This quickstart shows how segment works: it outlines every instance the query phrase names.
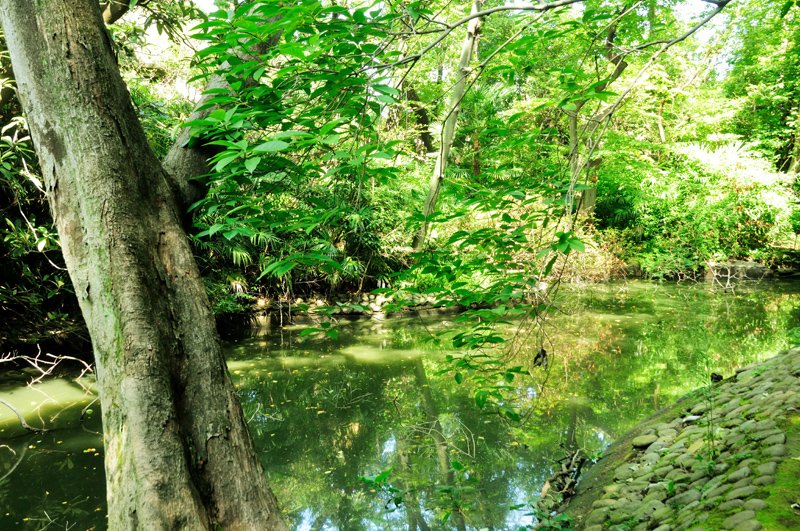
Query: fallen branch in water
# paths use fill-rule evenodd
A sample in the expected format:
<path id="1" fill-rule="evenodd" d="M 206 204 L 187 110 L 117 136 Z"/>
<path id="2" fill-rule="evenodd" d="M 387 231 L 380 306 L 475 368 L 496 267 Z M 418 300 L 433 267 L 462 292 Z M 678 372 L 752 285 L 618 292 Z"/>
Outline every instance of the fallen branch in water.
<path id="1" fill-rule="evenodd" d="M 42 432 L 49 431 L 45 428 L 37 428 L 32 426 L 28 424 L 21 413 L 12 405 L 4 400 L 0 399 L 0 403 L 8 408 L 16 415 L 24 429 L 33 432 Z"/>
<path id="2" fill-rule="evenodd" d="M 39 352 L 34 356 L 27 356 L 12 354 L 11 353 L 0 355 L 0 363 L 13 363 L 24 362 L 39 371 L 39 375 L 29 382 L 30 385 L 40 382 L 45 378 L 52 375 L 61 363 L 68 361 L 77 362 L 82 368 L 78 378 L 92 372 L 92 368 L 90 364 L 78 358 L 71 356 L 48 354 L 43 354 L 39 346 Z"/>

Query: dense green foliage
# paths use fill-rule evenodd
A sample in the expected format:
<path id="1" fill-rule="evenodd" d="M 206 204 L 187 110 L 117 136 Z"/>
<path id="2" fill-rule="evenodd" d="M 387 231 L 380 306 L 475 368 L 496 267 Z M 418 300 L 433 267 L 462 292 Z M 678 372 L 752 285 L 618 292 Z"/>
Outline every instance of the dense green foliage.
<path id="1" fill-rule="evenodd" d="M 748 0 L 734 2 L 713 19 L 713 4 L 688 12 L 680 1 L 614 4 L 591 0 L 561 7 L 542 5 L 525 9 L 494 0 L 475 4 L 484 10 L 472 64 L 461 73 L 457 67 L 470 6 L 416 1 L 392 4 L 306 0 L 287 6 L 273 0 L 250 0 L 205 15 L 184 1 L 142 6 L 110 28 L 122 68 L 154 152 L 164 156 L 183 124 L 192 128 L 188 146 L 212 147 L 211 172 L 197 177 L 208 193 L 191 207 L 193 242 L 218 315 L 246 315 L 256 302 L 340 301 L 377 288 L 394 309 L 425 302 L 474 309 L 461 318 L 475 325 L 453 341 L 475 356 L 454 361 L 457 374 L 483 374 L 482 404 L 501 401 L 496 379 L 514 379 L 514 372 L 485 352 L 508 341 L 494 326 L 511 316 L 536 318 L 548 308 L 548 291 L 563 278 L 604 278 L 635 269 L 652 278 L 699 278 L 708 263 L 751 258 L 771 263 L 775 249 L 794 246 L 798 222 L 794 176 L 798 161 L 797 9 Z M 57 243 L 37 187 L 36 165 L 12 96 L 4 92 L 3 182 L 4 254 L 14 263 L 2 285 L 3 311 L 34 322 L 21 309 L 37 308 L 40 323 L 72 312 L 66 276 L 55 268 Z M 441 123 L 457 112 L 458 118 L 440 194 L 431 215 L 421 214 L 436 152 L 446 140 Z M 212 79 L 207 117 L 185 124 L 193 100 Z M 421 252 L 413 251 L 413 238 L 422 223 L 430 224 Z M 465 96 L 454 103 L 449 97 L 462 76 L 466 82 Z"/>
<path id="2" fill-rule="evenodd" d="M 216 1 L 217 12 L 201 12 L 188 0 L 143 3 L 108 29 L 132 99 L 154 152 L 164 158 L 183 127 L 191 128 L 187 148 L 203 147 L 210 153 L 208 173 L 195 177 L 206 193 L 189 207 L 186 224 L 221 330 L 238 328 L 260 308 L 278 311 L 280 322 L 292 312 L 311 312 L 319 324 L 302 331 L 295 341 L 336 342 L 338 312 L 399 311 L 426 305 L 462 309 L 451 326 L 434 331 L 430 340 L 451 351 L 429 371 L 418 359 L 378 373 L 343 373 L 305 368 L 284 375 L 296 389 L 295 404 L 262 383 L 243 401 L 262 445 L 280 453 L 292 447 L 310 448 L 333 474 L 317 485 L 344 485 L 360 507 L 323 508 L 345 527 L 373 505 L 367 489 L 390 505 L 417 504 L 422 495 L 440 522 L 456 521 L 470 508 L 489 526 L 509 499 L 483 504 L 472 485 L 500 469 L 510 456 L 502 444 L 504 437 L 536 445 L 542 436 L 515 429 L 533 398 L 527 383 L 547 371 L 545 348 L 562 356 L 565 370 L 588 376 L 563 384 L 587 396 L 602 388 L 600 366 L 635 363 L 626 373 L 654 374 L 669 387 L 669 372 L 694 370 L 718 353 L 706 334 L 716 317 L 681 337 L 697 348 L 688 355 L 658 321 L 647 324 L 636 358 L 617 360 L 619 325 L 555 321 L 570 337 L 554 342 L 543 322 L 552 312 L 560 281 L 605 280 L 625 273 L 666 280 L 701 279 L 711 263 L 747 260 L 777 265 L 778 257 L 796 249 L 800 225 L 800 8 L 797 1 L 736 0 L 693 7 L 683 0 L 575 1 L 563 6 L 495 0 L 474 3 L 406 0 L 395 2 L 300 0 L 289 4 L 275 0 Z M 0 352 L 79 329 L 77 310 L 61 260 L 32 146 L 15 94 L 6 56 L 0 55 L 0 293 Z M 447 446 L 432 436 L 424 445 L 414 427 L 440 415 L 425 411 L 426 402 L 456 405 L 466 426 L 476 431 L 488 414 L 496 422 L 484 442 L 495 454 L 484 468 L 452 459 L 430 477 L 409 468 L 402 448 Z M 384 406 L 392 401 L 410 424 L 396 427 L 397 460 L 357 480 L 354 467 L 329 465 L 342 455 L 361 456 L 395 418 Z M 306 420 L 338 408 L 347 411 L 323 424 L 317 446 L 309 445 L 306 433 L 290 430 L 272 440 L 281 419 L 261 408 L 280 405 L 282 413 Z M 538 395 L 532 412 L 541 423 L 582 410 L 578 402 L 571 411 Z M 608 423 L 621 409 L 639 407 L 600 393 L 592 419 Z M 470 64 L 460 69 L 471 8 L 482 12 Z M 374 402 L 339 407 L 356 389 L 373 395 Z M 585 357 L 569 358 L 579 341 L 603 346 Z M 292 478 L 310 473 L 305 461 L 285 461 Z M 421 402 L 409 400 L 404 382 L 427 391 Z M 208 116 L 188 121 L 201 94 Z M 445 418 L 443 430 L 451 438 L 461 436 Z M 754 327 L 769 331 L 781 325 L 764 321 Z M 451 139 L 444 124 L 458 116 Z M 427 378 L 441 386 L 432 397 Z M 464 97 L 452 97 L 463 80 Z"/>

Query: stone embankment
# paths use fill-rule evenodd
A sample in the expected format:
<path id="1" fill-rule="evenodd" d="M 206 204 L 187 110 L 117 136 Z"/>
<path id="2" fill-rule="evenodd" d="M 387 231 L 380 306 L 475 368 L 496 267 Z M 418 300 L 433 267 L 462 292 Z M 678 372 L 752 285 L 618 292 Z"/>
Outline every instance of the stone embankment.
<path id="1" fill-rule="evenodd" d="M 800 347 L 786 352 L 761 364 L 740 369 L 735 376 L 688 395 L 671 408 L 656 415 L 613 445 L 606 454 L 582 479 L 578 492 L 563 511 L 571 517 L 575 529 L 598 531 L 603 529 L 626 530 L 719 530 L 800 529 Z"/>

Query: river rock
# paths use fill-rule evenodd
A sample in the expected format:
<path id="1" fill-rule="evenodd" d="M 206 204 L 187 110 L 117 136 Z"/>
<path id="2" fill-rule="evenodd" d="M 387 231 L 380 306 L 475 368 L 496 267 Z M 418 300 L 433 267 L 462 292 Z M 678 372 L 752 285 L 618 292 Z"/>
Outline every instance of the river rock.
<path id="1" fill-rule="evenodd" d="M 762 525 L 756 520 L 747 520 L 736 525 L 733 529 L 733 531 L 758 531 L 762 529 Z"/>
<path id="2" fill-rule="evenodd" d="M 722 503 L 718 507 L 722 511 L 728 511 L 741 508 L 744 506 L 744 502 L 739 499 L 735 499 Z"/>
<path id="3" fill-rule="evenodd" d="M 761 443 L 766 446 L 771 446 L 780 444 L 784 444 L 786 440 L 785 434 L 781 433 L 777 433 L 766 438 Z"/>
<path id="4" fill-rule="evenodd" d="M 755 519 L 755 512 L 751 510 L 745 510 L 727 518 L 724 520 L 723 525 L 725 528 L 730 529 L 749 520 Z"/>
<path id="5" fill-rule="evenodd" d="M 594 510 L 589 514 L 586 520 L 586 526 L 594 525 L 598 525 L 603 523 L 607 520 L 610 511 L 610 507 L 602 507 Z"/>
<path id="6" fill-rule="evenodd" d="M 786 455 L 786 448 L 784 444 L 775 444 L 775 445 L 768 447 L 763 450 L 763 454 L 772 457 L 778 457 Z"/>
<path id="7" fill-rule="evenodd" d="M 671 506 L 679 508 L 679 509 L 693 502 L 701 500 L 701 493 L 695 489 L 691 489 L 670 499 L 667 503 Z"/>
<path id="8" fill-rule="evenodd" d="M 747 486 L 739 488 L 733 490 L 727 494 L 726 499 L 727 500 L 746 498 L 753 494 L 757 489 L 755 486 Z"/>
<path id="9" fill-rule="evenodd" d="M 646 448 L 653 443 L 657 441 L 658 437 L 654 434 L 649 434 L 647 435 L 642 435 L 637 437 L 632 440 L 632 444 L 634 448 Z"/>
<path id="10" fill-rule="evenodd" d="M 777 462 L 772 461 L 759 465 L 756 470 L 759 475 L 774 475 L 777 469 Z"/>
<path id="11" fill-rule="evenodd" d="M 592 508 L 610 507 L 616 504 L 617 502 L 616 500 L 608 499 L 597 499 L 599 500 L 595 500 L 592 504 Z"/>
<path id="12" fill-rule="evenodd" d="M 766 508 L 767 504 L 764 500 L 756 498 L 748 500 L 743 505 L 745 509 L 757 511 Z"/>

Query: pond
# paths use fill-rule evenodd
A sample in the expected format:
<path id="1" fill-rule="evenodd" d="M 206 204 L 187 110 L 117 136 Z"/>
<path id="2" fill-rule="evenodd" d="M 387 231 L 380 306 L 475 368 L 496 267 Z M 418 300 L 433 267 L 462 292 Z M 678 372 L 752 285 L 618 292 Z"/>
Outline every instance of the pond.
<path id="1" fill-rule="evenodd" d="M 447 343 L 436 338 L 457 328 L 452 315 L 345 322 L 337 339 L 300 335 L 301 327 L 269 331 L 228 345 L 226 355 L 259 451 L 276 494 L 295 530 L 472 529 L 518 529 L 534 522 L 531 506 L 556 463 L 570 448 L 582 447 L 593 457 L 639 421 L 693 389 L 706 385 L 713 371 L 729 377 L 737 367 L 767 358 L 794 343 L 800 331 L 800 284 L 766 283 L 740 286 L 735 290 L 713 290 L 706 286 L 630 282 L 561 290 L 557 311 L 544 329 L 508 324 L 516 337 L 517 363 L 527 365 L 542 346 L 548 351 L 548 364 L 508 383 L 507 395 L 523 418 L 517 422 L 475 404 L 475 382 L 467 376 L 458 384 L 449 368 Z M 105 505 L 102 444 L 97 406 L 91 403 L 91 379 L 51 380 L 30 388 L 16 382 L 0 384 L 0 400 L 38 410 L 42 422 L 61 429 L 11 438 L 15 417 L 0 404 L 0 529 L 104 529 Z"/>

